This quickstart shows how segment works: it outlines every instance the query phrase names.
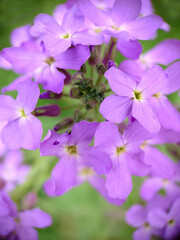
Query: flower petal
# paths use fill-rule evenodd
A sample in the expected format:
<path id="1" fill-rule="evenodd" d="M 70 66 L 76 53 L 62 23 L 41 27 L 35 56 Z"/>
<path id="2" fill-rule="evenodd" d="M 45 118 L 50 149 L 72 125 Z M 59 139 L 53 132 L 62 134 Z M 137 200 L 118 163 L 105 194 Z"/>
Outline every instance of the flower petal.
<path id="1" fill-rule="evenodd" d="M 0 121 L 11 121 L 19 117 L 18 106 L 17 102 L 10 96 L 0 95 Z"/>
<path id="2" fill-rule="evenodd" d="M 121 97 L 112 95 L 107 97 L 106 97 L 101 104 L 99 110 L 103 117 L 111 122 L 120 123 L 125 120 L 129 113 L 132 107 L 132 102 L 129 98 L 125 97 Z"/>
<path id="3" fill-rule="evenodd" d="M 116 147 L 122 146 L 124 145 L 123 140 L 116 124 L 109 122 L 104 122 L 100 123 L 95 133 L 95 135 L 94 146 L 98 147 L 102 151 L 110 155 L 115 151 L 116 151 Z"/>
<path id="4" fill-rule="evenodd" d="M 138 205 L 133 205 L 126 213 L 126 218 L 125 218 L 127 223 L 132 226 L 135 227 L 139 227 L 143 225 L 145 223 L 146 219 L 146 212 L 143 206 L 136 204 Z"/>
<path id="5" fill-rule="evenodd" d="M 110 86 L 113 92 L 119 95 L 120 96 L 126 97 L 130 97 L 130 99 L 133 95 L 133 91 L 136 87 L 136 82 L 132 79 L 125 73 L 119 69 L 115 68 L 116 67 L 111 67 L 107 72 L 106 70 L 105 76 L 108 80 Z"/>
<path id="6" fill-rule="evenodd" d="M 163 23 L 163 19 L 161 17 L 154 15 L 150 15 L 152 16 L 148 16 L 141 18 L 137 19 L 137 20 L 125 23 L 122 25 L 123 29 L 124 29 L 129 32 L 130 36 L 132 39 L 147 40 L 153 37 L 154 34 L 158 28 L 160 28 Z"/>
<path id="7" fill-rule="evenodd" d="M 153 147 L 147 146 L 145 149 L 145 162 L 147 162 L 150 166 L 151 164 L 151 170 L 150 168 L 151 175 L 156 176 L 167 179 L 172 179 L 172 178 L 175 174 L 175 163 L 164 154 L 157 149 Z"/>
<path id="8" fill-rule="evenodd" d="M 54 187 L 54 191 L 57 196 L 59 196 L 63 194 L 71 188 L 77 184 L 77 172 L 76 163 L 76 159 L 64 156 L 63 156 L 56 166 L 55 167 L 52 172 L 52 179 Z"/>
<path id="9" fill-rule="evenodd" d="M 110 170 L 106 176 L 106 185 L 105 185 L 108 191 L 109 196 L 113 198 L 116 198 L 123 199 L 127 198 L 130 193 L 132 189 L 132 184 L 130 171 L 128 167 L 127 163 L 125 159 L 121 159 L 119 162 L 119 164 Z"/>
<path id="10" fill-rule="evenodd" d="M 140 43 L 136 40 L 132 40 L 126 41 L 124 39 L 118 38 L 117 47 L 117 48 L 122 54 L 124 56 L 127 58 L 134 59 L 132 60 L 138 59 L 138 58 L 142 51 L 142 47 Z"/>
<path id="11" fill-rule="evenodd" d="M 111 13 L 114 24 L 118 27 L 121 24 L 125 22 L 131 21 L 136 19 L 140 13 L 141 7 L 141 1 L 139 0 L 125 0 L 127 1 L 121 0 L 116 0 L 114 3 Z"/>
<path id="12" fill-rule="evenodd" d="M 148 179 L 144 181 L 143 185 L 141 186 L 140 195 L 143 200 L 148 201 L 152 199 L 153 199 L 153 198 L 156 194 L 163 186 L 163 184 L 162 179 L 155 177 L 151 177 L 153 178 L 148 178 Z"/>
<path id="13" fill-rule="evenodd" d="M 90 52 L 89 47 L 85 46 L 78 45 L 74 48 L 71 48 L 67 50 L 67 51 L 60 54 L 56 56 L 55 57 L 55 66 L 62 69 L 70 69 L 79 70 L 81 67 L 86 61 L 90 56 Z"/>
<path id="14" fill-rule="evenodd" d="M 153 111 L 151 107 L 149 102 L 145 101 L 142 101 L 142 102 L 134 100 L 132 111 L 132 116 L 137 119 L 142 126 L 147 130 L 152 133 L 157 133 L 160 129 L 161 126 L 160 125 L 156 115 Z"/>
<path id="15" fill-rule="evenodd" d="M 50 226 L 52 224 L 52 220 L 50 216 L 50 215 L 38 208 L 34 208 L 36 209 L 26 210 L 24 211 L 19 213 L 19 217 L 22 225 L 25 226 L 29 227 L 44 228 Z"/>
<path id="16" fill-rule="evenodd" d="M 19 106 L 22 107 L 25 113 L 26 114 L 30 114 L 35 108 L 39 98 L 40 92 L 39 88 L 37 84 L 38 83 L 36 83 L 32 81 L 26 81 L 19 83 L 17 86 L 18 95 L 16 100 Z"/>
<path id="17" fill-rule="evenodd" d="M 112 165 L 112 162 L 108 155 L 103 152 L 102 151 L 95 147 L 89 147 L 84 149 L 79 152 L 81 160 L 80 160 L 82 164 L 86 166 L 91 167 L 98 173 L 96 174 L 102 175 L 107 173 L 110 169 Z"/>

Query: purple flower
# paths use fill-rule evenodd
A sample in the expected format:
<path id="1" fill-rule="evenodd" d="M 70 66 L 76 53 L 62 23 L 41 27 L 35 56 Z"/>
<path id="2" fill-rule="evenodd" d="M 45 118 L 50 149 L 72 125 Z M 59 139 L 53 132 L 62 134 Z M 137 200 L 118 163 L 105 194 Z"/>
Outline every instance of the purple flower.
<path id="1" fill-rule="evenodd" d="M 57 55 L 67 50 L 72 45 L 82 44 L 83 45 L 98 45 L 103 43 L 103 37 L 96 33 L 84 28 L 83 26 L 84 18 L 77 5 L 75 5 L 66 12 L 62 20 L 62 24 L 60 26 L 53 18 L 47 14 L 40 14 L 36 17 L 34 21 L 34 25 L 31 29 L 31 34 L 36 37 L 40 37 L 43 41 L 47 50 L 52 56 Z"/>
<path id="2" fill-rule="evenodd" d="M 78 181 L 77 176 L 77 169 L 78 165 L 81 165 L 91 167 L 99 174 L 101 175 L 105 173 L 109 170 L 111 166 L 111 162 L 107 155 L 98 149 L 94 147 L 89 146 L 94 136 L 95 131 L 97 127 L 98 123 L 94 122 L 92 123 L 85 121 L 81 121 L 81 122 L 74 124 L 70 134 L 66 133 L 62 134 L 61 135 L 57 133 L 50 130 L 48 134 L 40 146 L 41 155 L 48 156 L 54 155 L 60 157 L 60 160 L 53 170 L 51 175 L 53 191 L 56 195 L 61 195 L 68 190 L 77 184 Z"/>
<path id="3" fill-rule="evenodd" d="M 164 224 L 161 220 L 160 217 L 164 218 L 164 214 L 162 214 L 163 210 L 164 209 L 161 210 L 159 205 L 158 204 L 157 206 L 155 201 L 150 207 L 146 206 L 142 206 L 138 204 L 137 205 L 133 205 L 126 213 L 126 222 L 133 227 L 138 228 L 133 234 L 133 240 L 150 240 L 152 235 L 157 236 L 163 236 L 163 230 Z M 153 224 L 152 219 L 152 213 L 155 212 L 158 216 L 159 214 L 159 223 L 154 217 L 154 221 L 158 224 Z"/>
<path id="4" fill-rule="evenodd" d="M 165 84 L 166 76 L 163 70 L 160 66 L 154 66 L 147 71 L 143 76 L 139 84 L 135 83 L 137 82 L 119 69 L 112 67 L 105 73 L 105 77 L 108 79 L 111 89 L 118 95 L 113 95 L 106 97 L 104 101 L 102 102 L 99 110 L 103 117 L 108 120 L 113 122 L 120 123 L 130 114 L 136 119 L 138 120 L 140 124 L 150 132 L 158 132 L 161 127 L 155 112 L 152 107 L 150 101 L 151 97 L 156 94 L 163 90 Z"/>
<path id="5" fill-rule="evenodd" d="M 22 164 L 23 159 L 23 155 L 22 152 L 18 151 L 9 151 L 5 157 L 2 163 L 0 161 L 0 174 L 1 178 L 5 181 L 5 186 L 3 189 L 3 190 L 8 191 L 12 191 L 15 187 L 16 185 L 21 184 L 25 181 L 27 174 L 28 174 L 30 169 L 29 166 L 25 165 Z"/>
<path id="6" fill-rule="evenodd" d="M 153 137 L 136 121 L 131 124 L 128 127 L 124 132 L 122 137 L 118 129 L 118 126 L 113 123 L 109 122 L 104 122 L 99 125 L 96 131 L 94 145 L 105 153 L 109 155 L 112 161 L 112 167 L 106 175 L 106 187 L 108 191 L 109 196 L 113 198 L 125 199 L 130 193 L 132 189 L 131 175 L 144 176 L 148 174 L 150 166 L 144 162 L 144 156 L 140 146 L 144 140 Z"/>
<path id="7" fill-rule="evenodd" d="M 21 148 L 21 147 L 26 149 L 33 150 L 37 148 L 40 142 L 43 130 L 42 125 L 40 120 L 33 116 L 32 111 L 34 110 L 39 97 L 40 92 L 37 84 L 31 81 L 21 82 L 17 87 L 18 95 L 15 101 L 11 96 L 0 95 L 0 120 L 8 122 L 2 130 L 1 137 L 3 142 L 8 148 L 13 150 Z"/>
<path id="8" fill-rule="evenodd" d="M 124 202 L 124 200 L 112 198 L 108 195 L 108 192 L 105 186 L 105 179 L 102 177 L 96 174 L 94 170 L 92 168 L 79 165 L 77 169 L 78 172 L 77 177 L 77 185 L 75 186 L 78 186 L 86 181 L 88 181 L 88 182 L 105 200 L 111 204 L 114 204 L 118 206 L 122 205 Z M 44 187 L 44 189 L 47 195 L 53 197 L 57 196 L 53 190 L 53 183 L 51 179 L 49 179 L 45 182 Z"/>
<path id="9" fill-rule="evenodd" d="M 36 80 L 39 84 L 43 84 L 43 88 L 51 91 L 57 93 L 61 93 L 63 89 L 64 83 L 64 79 L 67 77 L 56 68 L 63 69 L 70 69 L 79 70 L 81 66 L 90 56 L 90 52 L 88 47 L 79 45 L 74 48 L 70 48 L 65 52 L 60 54 L 50 55 L 46 50 L 41 48 L 37 51 L 32 50 L 28 50 L 21 47 L 6 48 L 2 50 L 1 55 L 12 64 L 13 67 L 16 72 L 27 75 L 28 74 Z"/>
<path id="10" fill-rule="evenodd" d="M 125 60 L 120 63 L 119 68 L 119 69 L 123 71 L 134 78 L 139 82 L 143 74 L 146 70 L 146 69 L 151 67 L 156 64 L 159 64 L 167 66 L 173 62 L 180 59 L 180 40 L 174 39 L 166 39 L 159 43 L 154 47 L 148 51 L 140 55 L 139 59 L 135 60 Z"/>
<path id="11" fill-rule="evenodd" d="M 143 185 L 141 187 L 140 194 L 142 199 L 146 200 L 147 201 L 151 200 L 161 189 L 164 189 L 167 196 L 172 199 L 172 201 L 178 197 L 180 197 L 180 188 L 178 184 L 180 180 L 180 165 L 178 162 L 174 167 L 174 173 L 176 168 L 176 174 L 171 180 L 165 179 L 158 177 L 150 177 L 144 181 Z M 169 172 L 168 171 L 171 170 L 169 166 L 167 166 L 167 170 L 166 171 L 164 174 L 164 176 L 168 177 Z M 160 168 L 160 164 L 158 164 L 159 166 Z M 164 159 L 165 158 L 161 159 L 164 160 Z M 166 172 L 167 172 L 167 174 L 165 174 Z M 154 153 L 153 151 L 153 153 L 152 156 Z"/>
<path id="12" fill-rule="evenodd" d="M 81 11 L 83 12 L 84 16 L 90 19 L 92 23 L 97 27 L 96 31 L 102 35 L 106 35 L 118 38 L 117 47 L 120 52 L 126 57 L 134 59 L 137 59 L 142 50 L 140 43 L 136 39 L 142 40 L 146 40 L 150 39 L 158 28 L 163 24 L 163 20 L 158 16 L 153 15 L 141 18 L 138 18 L 141 8 L 141 0 L 116 0 L 111 10 L 111 11 L 106 12 L 97 8 L 88 0 L 80 0 L 79 2 Z"/>
<path id="13" fill-rule="evenodd" d="M 38 236 L 37 231 L 33 228 L 44 228 L 49 226 L 52 224 L 52 220 L 49 214 L 45 213 L 41 209 L 37 208 L 29 210 L 26 210 L 18 213 L 17 208 L 13 201 L 11 199 L 5 192 L 1 191 L 0 192 L 0 236 L 7 236 L 9 240 L 10 239 L 14 239 L 21 240 L 27 239 L 28 240 L 38 240 Z"/>
<path id="14" fill-rule="evenodd" d="M 167 211 L 161 208 L 152 210 L 151 214 L 149 216 L 149 221 L 152 226 L 158 228 L 164 228 L 164 232 L 163 237 L 168 240 L 174 239 L 179 236 L 180 230 L 180 198 L 177 198 L 172 205 L 171 205 L 169 210 Z"/>

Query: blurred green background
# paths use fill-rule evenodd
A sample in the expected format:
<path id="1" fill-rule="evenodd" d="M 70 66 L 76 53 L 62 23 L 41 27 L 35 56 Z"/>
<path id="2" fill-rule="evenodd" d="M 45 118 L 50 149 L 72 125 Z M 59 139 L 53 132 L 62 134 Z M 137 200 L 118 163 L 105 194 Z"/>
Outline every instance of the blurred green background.
<path id="1" fill-rule="evenodd" d="M 40 240 L 112 240 L 127 240 L 131 239 L 133 229 L 125 224 L 124 219 L 125 210 L 131 205 L 141 201 L 138 195 L 139 187 L 143 180 L 137 177 L 133 177 L 134 186 L 133 190 L 126 203 L 121 207 L 113 206 L 109 204 L 93 189 L 86 183 L 79 187 L 73 189 L 63 196 L 55 198 L 50 198 L 45 195 L 42 189 L 39 192 L 39 196 L 38 205 L 44 210 L 50 213 L 53 217 L 53 225 L 47 229 L 39 230 L 39 236 Z M 66 1 L 54 0 L 0 0 L 0 50 L 5 47 L 10 46 L 9 39 L 11 31 L 15 28 L 29 23 L 33 23 L 33 18 L 40 13 L 46 13 L 51 14 L 56 5 L 57 5 Z M 179 26 L 180 22 L 180 4 L 179 0 L 161 0 L 152 2 L 155 8 L 155 13 L 163 17 L 166 22 L 170 24 L 172 30 L 168 33 L 159 30 L 157 38 L 153 40 L 142 43 L 144 50 L 146 50 L 150 48 L 160 41 L 167 38 L 176 38 L 180 39 L 180 30 Z M 30 176 L 30 180 L 25 184 L 26 189 L 38 190 L 40 186 L 49 173 L 49 169 L 52 169 L 57 160 L 54 158 L 39 158 L 39 153 L 38 150 L 34 152 L 25 151 L 26 161 L 40 170 L 40 175 L 35 169 L 33 172 Z M 13 80 L 16 76 L 13 72 L 0 69 L 0 87 L 5 86 Z M 46 135 L 48 129 L 53 127 L 56 119 L 43 118 L 43 124 Z M 23 193 L 24 188 L 19 188 L 16 193 L 20 198 Z M 176 102 L 176 95 L 172 95 L 171 100 Z M 64 114 L 67 115 L 68 111 Z M 58 118 L 61 119 L 62 115 Z"/>

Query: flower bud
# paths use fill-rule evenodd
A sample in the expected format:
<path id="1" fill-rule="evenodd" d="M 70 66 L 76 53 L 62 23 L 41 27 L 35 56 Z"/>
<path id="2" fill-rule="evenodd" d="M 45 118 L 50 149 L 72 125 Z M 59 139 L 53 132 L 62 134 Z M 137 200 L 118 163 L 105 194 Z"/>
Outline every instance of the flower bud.
<path id="1" fill-rule="evenodd" d="M 38 198 L 37 199 L 37 194 L 33 192 L 31 192 L 27 194 L 23 200 L 22 204 L 22 208 L 25 209 L 30 209 L 34 207 L 36 203 Z"/>
<path id="2" fill-rule="evenodd" d="M 46 105 L 48 106 L 44 106 L 37 108 L 35 108 L 35 110 L 33 112 L 34 115 L 38 117 L 41 116 L 47 116 L 54 117 L 59 116 L 60 112 L 60 107 L 57 105 Z"/>
<path id="3" fill-rule="evenodd" d="M 108 63 L 107 69 L 108 67 L 108 69 L 112 67 L 116 67 L 116 64 L 113 60 L 109 60 Z"/>
<path id="4" fill-rule="evenodd" d="M 97 64 L 96 67 L 97 71 L 99 75 L 104 75 L 105 71 L 106 71 L 105 66 L 103 63 L 99 63 L 101 64 Z"/>
<path id="5" fill-rule="evenodd" d="M 55 125 L 54 130 L 54 131 L 58 131 L 66 128 L 73 124 L 74 120 L 73 122 L 73 118 L 65 118 L 67 119 L 63 119 L 62 121 Z"/>
<path id="6" fill-rule="evenodd" d="M 62 93 L 60 94 L 54 93 L 50 91 L 45 92 L 41 93 L 39 98 L 42 99 L 60 99 L 62 97 Z"/>

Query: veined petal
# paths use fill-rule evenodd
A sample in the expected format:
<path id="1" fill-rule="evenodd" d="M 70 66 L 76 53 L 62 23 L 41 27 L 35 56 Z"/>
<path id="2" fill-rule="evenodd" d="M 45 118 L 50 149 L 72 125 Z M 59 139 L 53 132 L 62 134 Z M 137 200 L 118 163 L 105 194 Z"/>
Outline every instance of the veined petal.
<path id="1" fill-rule="evenodd" d="M 177 62 L 168 67 L 165 71 L 168 75 L 168 76 L 167 80 L 165 84 L 166 84 L 166 88 L 163 91 L 164 94 L 170 94 L 174 92 L 175 92 L 180 89 L 180 62 Z"/>
<path id="2" fill-rule="evenodd" d="M 11 63 L 14 69 L 17 73 L 24 74 L 32 72 L 41 67 L 45 66 L 46 64 L 44 61 L 44 54 L 39 52 L 28 51 L 25 49 L 21 47 L 12 47 L 10 48 L 4 48 L 1 53 L 1 54 L 7 61 Z"/>
<path id="3" fill-rule="evenodd" d="M 17 102 L 10 96 L 4 95 L 0 95 L 0 121 L 11 121 L 19 117 L 18 106 Z"/>
<path id="4" fill-rule="evenodd" d="M 146 140 L 154 137 L 154 134 L 149 133 L 138 121 L 135 121 L 128 125 L 128 126 L 124 132 L 123 135 L 123 140 L 126 145 L 128 150 L 132 150 L 138 147 Z"/>
<path id="5" fill-rule="evenodd" d="M 116 26 L 120 26 L 120 24 L 133 20 L 135 20 L 138 16 L 140 14 L 141 6 L 142 5 L 140 0 L 129 0 L 123 1 L 125 0 L 116 0 L 114 3 L 111 13 L 112 18 L 115 25 Z"/>
<path id="6" fill-rule="evenodd" d="M 77 32 L 73 35 L 73 39 L 72 39 L 75 44 L 90 45 L 101 45 L 103 43 L 104 39 L 103 35 L 100 34 L 95 32 L 88 29 L 85 30 Z"/>
<path id="7" fill-rule="evenodd" d="M 119 38 L 118 37 L 117 48 L 122 54 L 124 56 L 127 58 L 133 59 L 134 60 L 138 59 L 138 58 L 142 51 L 142 47 L 140 43 L 136 40 L 132 40 L 126 41 L 124 39 Z"/>
<path id="8" fill-rule="evenodd" d="M 109 196 L 113 198 L 116 198 L 123 199 L 127 198 L 130 193 L 132 189 L 132 184 L 130 171 L 128 167 L 127 163 L 125 159 L 121 159 L 121 161 L 119 161 L 119 164 L 111 169 L 106 175 L 106 185 L 105 185 L 108 191 Z"/>
<path id="9" fill-rule="evenodd" d="M 123 97 L 111 95 L 111 96 L 106 97 L 101 104 L 99 110 L 103 117 L 111 122 L 120 123 L 125 120 L 132 108 L 132 106 L 133 102 L 127 97 Z"/>
<path id="10" fill-rule="evenodd" d="M 90 56 L 90 52 L 89 47 L 85 46 L 78 45 L 74 48 L 71 48 L 64 52 L 54 57 L 55 59 L 55 66 L 59 68 L 66 69 L 70 69 L 79 70 L 81 67 L 86 61 Z"/>
<path id="11" fill-rule="evenodd" d="M 69 143 L 70 144 L 75 144 L 88 146 L 91 142 L 94 136 L 96 129 L 98 125 L 98 123 L 96 122 L 90 122 L 83 120 L 85 121 L 78 122 L 80 123 L 75 123 L 72 129 L 71 133 L 71 137 Z"/>
<path id="12" fill-rule="evenodd" d="M 148 16 L 141 18 L 137 19 L 137 20 L 125 23 L 122 25 L 123 29 L 124 29 L 129 32 L 130 36 L 132 39 L 147 40 L 153 37 L 153 35 L 156 31 L 159 27 L 160 28 L 163 23 L 163 19 L 161 17 L 154 15 L 150 15 L 152 16 Z"/>
<path id="13" fill-rule="evenodd" d="M 108 192 L 106 188 L 105 187 L 105 179 L 99 176 L 94 176 L 89 179 L 88 180 L 91 185 L 103 196 L 106 200 L 107 201 L 111 204 L 113 204 L 119 206 L 123 204 L 124 202 L 124 200 L 119 199 L 115 198 L 111 198 L 108 194 Z"/>
<path id="14" fill-rule="evenodd" d="M 174 39 L 166 39 L 158 44 L 153 48 L 144 54 L 144 59 L 149 66 L 151 66 L 154 64 L 159 64 L 167 66 L 168 65 L 174 61 L 180 59 L 180 40 Z"/>
<path id="15" fill-rule="evenodd" d="M 152 166 L 151 167 L 150 171 L 151 175 L 159 177 L 166 179 L 172 179 L 172 178 L 175 174 L 175 163 L 169 158 L 164 154 L 157 149 L 153 147 L 147 146 L 145 149 L 145 162 Z"/>
<path id="16" fill-rule="evenodd" d="M 41 75 L 39 77 L 39 81 L 40 79 L 43 85 L 43 89 L 49 90 L 58 94 L 62 92 L 64 84 L 64 79 L 67 77 L 64 74 L 57 70 L 57 69 L 53 63 L 50 67 L 48 66 L 43 69 Z"/>
<path id="17" fill-rule="evenodd" d="M 25 149 L 34 150 L 39 146 L 41 139 L 43 131 L 42 124 L 40 120 L 32 115 L 33 114 L 29 114 L 25 119 L 21 118 L 19 121 L 19 128 L 21 129 L 22 147 Z"/>
<path id="18" fill-rule="evenodd" d="M 116 124 L 109 122 L 103 122 L 101 123 L 100 123 L 95 133 L 95 135 L 94 146 L 98 147 L 100 149 L 104 152 L 111 155 L 112 153 L 116 152 L 116 147 L 123 146 L 124 144 L 122 137 L 118 129 L 118 127 Z"/>
<path id="19" fill-rule="evenodd" d="M 89 147 L 80 151 L 80 156 L 81 160 L 80 160 L 82 164 L 86 166 L 91 167 L 98 173 L 96 174 L 102 175 L 107 173 L 110 169 L 112 165 L 112 162 L 108 155 L 103 152 L 97 148 L 95 147 Z"/>
<path id="20" fill-rule="evenodd" d="M 38 83 L 36 83 L 32 81 L 26 81 L 19 83 L 17 86 L 18 95 L 16 100 L 18 105 L 24 110 L 25 114 L 28 114 L 32 112 L 35 108 L 39 98 L 40 92 L 39 88 L 37 84 Z"/>
<path id="21" fill-rule="evenodd" d="M 125 73 L 122 71 L 114 67 L 111 67 L 107 72 L 106 70 L 105 76 L 108 80 L 110 86 L 113 92 L 119 95 L 120 96 L 130 97 L 131 98 L 133 94 L 133 91 L 136 87 L 136 82 L 132 79 Z"/>
<path id="22" fill-rule="evenodd" d="M 158 99 L 156 99 L 156 108 L 157 116 L 159 121 L 162 126 L 162 127 L 173 130 L 178 131 L 180 131 L 180 114 L 171 103 L 166 96 L 162 96 Z"/>
<path id="23" fill-rule="evenodd" d="M 163 70 L 163 68 L 157 65 L 152 67 L 149 70 L 144 73 L 140 82 L 137 87 L 137 91 L 142 91 L 145 98 L 149 98 L 153 95 L 159 92 L 163 92 L 162 91 L 164 88 L 164 82 L 166 81 L 167 77 L 167 76 Z"/>
<path id="24" fill-rule="evenodd" d="M 141 186 L 140 195 L 142 199 L 146 201 L 150 201 L 157 193 L 163 186 L 163 182 L 161 178 L 155 177 L 151 177 L 144 181 L 143 185 Z"/>
<path id="25" fill-rule="evenodd" d="M 49 130 L 47 135 L 41 143 L 39 148 L 40 150 L 41 156 L 58 156 L 62 155 L 60 153 L 62 150 L 61 146 L 62 142 L 62 141 L 66 143 L 69 139 L 69 134 L 66 133 L 62 134 L 61 135 L 51 130 Z M 54 143 L 58 142 L 57 143 L 57 144 Z"/>
<path id="26" fill-rule="evenodd" d="M 103 26 L 112 25 L 112 21 L 109 15 L 107 14 L 103 11 L 94 6 L 91 1 L 87 0 L 80 0 L 79 3 L 80 8 L 85 17 L 89 18 L 96 26 Z"/>
<path id="27" fill-rule="evenodd" d="M 139 102 L 141 101 L 134 100 L 132 111 L 132 116 L 137 119 L 142 126 L 147 130 L 152 133 L 157 133 L 160 129 L 161 126 L 160 125 L 156 115 L 153 111 L 151 107 L 149 102 L 145 101 Z"/>
<path id="28" fill-rule="evenodd" d="M 80 11 L 80 9 L 79 9 L 77 4 L 76 3 L 73 7 L 66 12 L 62 21 L 62 25 L 63 29 L 64 29 L 72 34 L 73 34 L 81 28 L 82 28 L 84 21 L 84 17 Z"/>
<path id="29" fill-rule="evenodd" d="M 52 179 L 54 187 L 54 191 L 57 196 L 59 196 L 63 194 L 71 188 L 77 184 L 77 174 L 76 161 L 75 159 L 71 157 L 66 157 L 64 155 L 55 167 L 52 172 Z"/>

